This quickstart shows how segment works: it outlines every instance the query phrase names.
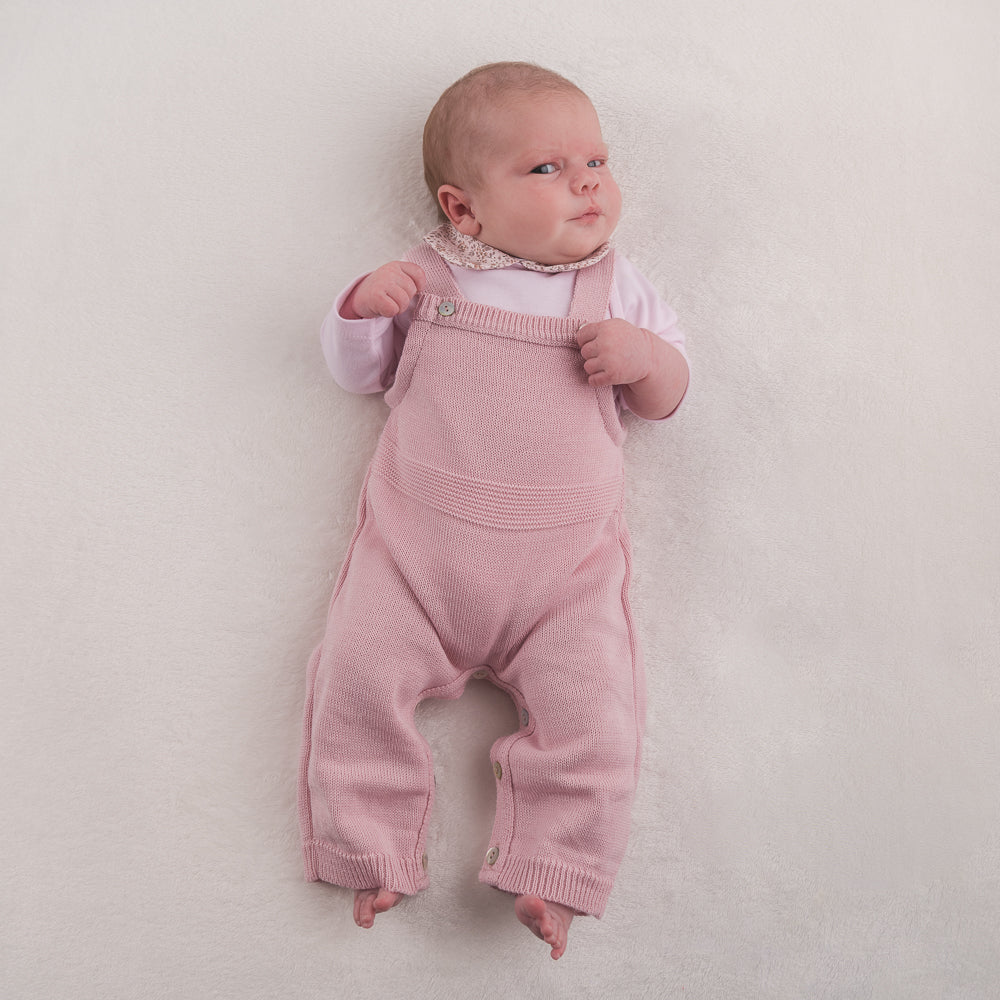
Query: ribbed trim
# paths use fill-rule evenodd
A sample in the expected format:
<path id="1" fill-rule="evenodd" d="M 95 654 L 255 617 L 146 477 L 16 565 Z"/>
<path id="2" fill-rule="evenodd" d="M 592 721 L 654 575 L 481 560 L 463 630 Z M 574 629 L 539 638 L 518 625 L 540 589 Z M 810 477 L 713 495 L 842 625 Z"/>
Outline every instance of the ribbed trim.
<path id="1" fill-rule="evenodd" d="M 487 329 L 491 335 L 545 345 L 577 347 L 577 332 L 582 324 L 581 320 L 569 317 L 564 318 L 511 312 L 496 307 L 461 299 L 448 299 L 443 296 L 425 293 L 418 297 L 413 313 L 413 319 L 433 323 L 442 331 L 453 329 L 469 330 L 477 333 Z M 444 317 L 438 311 L 439 306 L 446 301 L 454 304 L 454 314 Z"/>
<path id="2" fill-rule="evenodd" d="M 341 852 L 332 844 L 312 839 L 304 844 L 306 880 L 321 881 L 356 889 L 383 888 L 389 891 L 412 895 L 426 888 L 430 883 L 421 861 L 413 859 L 390 858 L 382 855 L 351 855 Z"/>
<path id="3" fill-rule="evenodd" d="M 579 913 L 599 917 L 603 915 L 612 887 L 612 880 L 579 870 L 558 862 L 512 856 L 504 858 L 502 854 L 493 865 L 484 864 L 479 876 L 480 881 L 516 895 L 535 895 L 546 901 L 560 903 L 570 907 Z"/>
<path id="4" fill-rule="evenodd" d="M 543 487 L 517 486 L 471 479 L 448 471 L 434 468 L 404 457 L 388 439 L 383 439 L 371 469 L 401 492 L 452 516 L 488 527 L 512 530 L 537 530 L 607 517 L 621 507 L 624 479 L 620 476 L 597 483 Z"/>

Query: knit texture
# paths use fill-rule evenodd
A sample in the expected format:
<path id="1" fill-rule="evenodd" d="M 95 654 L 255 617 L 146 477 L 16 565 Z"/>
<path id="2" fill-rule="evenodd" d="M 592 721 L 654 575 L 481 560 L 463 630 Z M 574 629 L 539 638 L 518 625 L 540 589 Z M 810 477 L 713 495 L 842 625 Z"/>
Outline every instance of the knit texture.
<path id="1" fill-rule="evenodd" d="M 628 603 L 630 550 L 622 515 L 622 430 L 611 389 L 588 385 L 575 336 L 581 323 L 604 317 L 613 271 L 613 254 L 578 272 L 569 318 L 517 314 L 465 301 L 441 258 L 424 244 L 410 253 L 428 274 L 387 401 L 393 407 L 361 493 L 358 527 L 335 590 L 324 639 L 311 660 L 301 780 L 301 814 L 307 877 L 353 887 L 413 893 L 427 886 L 424 850 L 434 785 L 429 750 L 413 724 L 414 709 L 426 697 L 457 698 L 471 676 L 485 676 L 510 694 L 518 709 L 520 729 L 495 743 L 492 754 L 497 782 L 497 815 L 480 879 L 512 893 L 532 893 L 594 915 L 602 914 L 626 845 L 645 701 Z"/>

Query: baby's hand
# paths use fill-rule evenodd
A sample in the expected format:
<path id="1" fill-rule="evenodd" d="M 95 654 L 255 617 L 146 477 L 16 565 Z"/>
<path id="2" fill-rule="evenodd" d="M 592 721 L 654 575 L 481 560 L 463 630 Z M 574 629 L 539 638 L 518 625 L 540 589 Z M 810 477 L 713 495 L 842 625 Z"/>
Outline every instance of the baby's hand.
<path id="1" fill-rule="evenodd" d="M 417 264 L 404 261 L 392 261 L 382 266 L 364 278 L 357 286 L 342 308 L 345 318 L 355 318 L 392 317 L 405 310 L 411 301 L 424 287 L 425 277 L 423 269 Z"/>
<path id="2" fill-rule="evenodd" d="M 622 319 L 611 319 L 584 325 L 578 332 L 577 337 L 589 383 L 596 387 L 615 385 L 631 384 L 645 378 L 651 371 L 653 364 L 653 334 Z"/>

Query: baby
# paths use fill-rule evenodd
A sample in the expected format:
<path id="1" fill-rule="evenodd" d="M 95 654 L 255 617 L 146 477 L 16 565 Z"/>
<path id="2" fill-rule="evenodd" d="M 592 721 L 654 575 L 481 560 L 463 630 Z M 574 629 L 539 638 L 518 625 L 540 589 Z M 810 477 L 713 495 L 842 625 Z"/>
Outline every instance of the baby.
<path id="1" fill-rule="evenodd" d="M 596 114 L 588 98 L 566 78 L 527 63 L 497 63 L 475 69 L 445 91 L 429 116 L 424 131 L 425 176 L 445 221 L 400 261 L 390 262 L 346 287 L 324 324 L 322 340 L 327 362 L 341 386 L 359 392 L 383 391 L 391 411 L 363 486 L 355 534 L 336 584 L 324 637 L 310 662 L 300 786 L 300 813 L 307 877 L 356 889 L 353 917 L 360 927 L 428 884 L 425 845 L 435 783 L 429 750 L 414 724 L 414 709 L 424 698 L 458 698 L 470 678 L 488 679 L 513 698 L 521 725 L 491 749 L 497 792 L 496 819 L 479 879 L 514 895 L 516 916 L 561 957 L 574 915 L 602 915 L 626 845 L 644 721 L 644 682 L 628 598 L 631 552 L 623 517 L 622 410 L 656 421 L 673 413 L 687 389 L 688 368 L 675 315 L 631 264 L 609 246 L 622 207 Z"/>

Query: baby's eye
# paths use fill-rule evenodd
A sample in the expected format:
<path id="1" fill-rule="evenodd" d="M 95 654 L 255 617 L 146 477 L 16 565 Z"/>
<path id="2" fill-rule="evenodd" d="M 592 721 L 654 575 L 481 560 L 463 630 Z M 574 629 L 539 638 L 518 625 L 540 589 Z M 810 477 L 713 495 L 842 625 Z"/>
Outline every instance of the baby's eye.
<path id="1" fill-rule="evenodd" d="M 555 164 L 551 163 L 545 163 L 533 168 L 532 173 L 543 174 L 547 174 L 554 173 L 557 169 Z"/>
<path id="2" fill-rule="evenodd" d="M 594 159 L 588 162 L 587 167 L 594 169 L 598 168 L 602 166 L 606 163 L 605 159 L 597 158 L 599 159 Z"/>

